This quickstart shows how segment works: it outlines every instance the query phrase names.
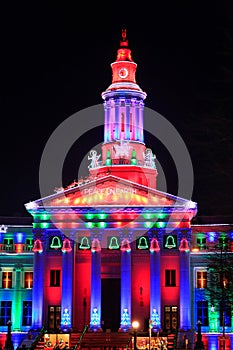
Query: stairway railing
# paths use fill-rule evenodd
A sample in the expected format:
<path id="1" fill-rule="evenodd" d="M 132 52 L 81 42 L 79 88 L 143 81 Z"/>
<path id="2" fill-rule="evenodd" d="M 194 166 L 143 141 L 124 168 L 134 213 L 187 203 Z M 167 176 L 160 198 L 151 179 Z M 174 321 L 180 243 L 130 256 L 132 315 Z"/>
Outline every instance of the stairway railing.
<path id="1" fill-rule="evenodd" d="M 127 350 L 130 349 L 132 349 L 132 337 L 129 337 L 126 347 Z"/>
<path id="2" fill-rule="evenodd" d="M 80 336 L 79 340 L 78 341 L 75 345 L 73 349 L 73 350 L 77 350 L 80 349 L 81 343 L 84 336 L 88 329 L 88 325 L 85 325 L 85 326 L 81 335 Z"/>
<path id="3" fill-rule="evenodd" d="M 28 348 L 28 350 L 33 350 L 35 349 L 37 344 L 40 340 L 43 335 L 47 332 L 46 328 L 43 326 L 38 334 L 35 338 L 34 340 Z"/>

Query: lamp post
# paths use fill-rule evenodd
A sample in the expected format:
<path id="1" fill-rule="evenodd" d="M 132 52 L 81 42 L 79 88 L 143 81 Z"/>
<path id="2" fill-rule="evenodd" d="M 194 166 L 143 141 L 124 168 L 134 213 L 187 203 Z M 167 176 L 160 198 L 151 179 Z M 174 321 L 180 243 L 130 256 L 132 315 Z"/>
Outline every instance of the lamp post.
<path id="1" fill-rule="evenodd" d="M 4 350 L 13 350 L 14 348 L 12 338 L 11 330 L 12 322 L 9 320 L 7 323 L 8 330 L 7 332 L 7 336 L 4 348 Z"/>
<path id="2" fill-rule="evenodd" d="M 152 332 L 153 322 L 150 318 L 149 321 L 149 350 L 151 350 L 151 338 Z"/>
<path id="3" fill-rule="evenodd" d="M 200 320 L 198 320 L 197 325 L 198 331 L 197 335 L 197 339 L 195 349 L 198 350 L 202 350 L 204 349 L 204 345 L 202 339 L 201 328 L 201 324 L 202 324 Z"/>
<path id="4" fill-rule="evenodd" d="M 133 321 L 132 323 L 132 327 L 134 331 L 134 350 L 137 350 L 137 331 L 139 326 L 139 322 L 137 321 Z"/>

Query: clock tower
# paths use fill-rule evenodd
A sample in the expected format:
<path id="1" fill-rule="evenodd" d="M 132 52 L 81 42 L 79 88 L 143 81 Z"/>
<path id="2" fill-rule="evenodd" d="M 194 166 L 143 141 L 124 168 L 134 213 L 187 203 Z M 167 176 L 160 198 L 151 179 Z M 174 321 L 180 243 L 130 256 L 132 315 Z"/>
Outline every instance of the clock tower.
<path id="1" fill-rule="evenodd" d="M 104 123 L 104 142 L 102 145 L 102 166 L 97 168 L 89 168 L 91 175 L 96 176 L 105 174 L 105 173 L 117 176 L 155 189 L 157 172 L 154 160 L 155 156 L 150 149 L 146 148 L 144 141 L 143 121 L 144 105 L 144 101 L 146 94 L 139 86 L 136 82 L 136 72 L 137 64 L 133 61 L 126 36 L 126 30 L 122 29 L 122 37 L 120 41 L 120 47 L 117 51 L 116 61 L 111 64 L 112 72 L 112 84 L 101 94 L 104 101 L 105 118 Z"/>

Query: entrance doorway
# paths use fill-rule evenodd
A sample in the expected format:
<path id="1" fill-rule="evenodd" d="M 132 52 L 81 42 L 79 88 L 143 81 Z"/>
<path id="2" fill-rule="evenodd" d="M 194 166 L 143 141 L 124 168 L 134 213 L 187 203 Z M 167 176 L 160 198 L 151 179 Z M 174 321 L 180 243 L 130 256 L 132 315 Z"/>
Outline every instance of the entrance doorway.
<path id="1" fill-rule="evenodd" d="M 177 329 L 178 325 L 178 307 L 176 306 L 165 306 L 164 309 L 164 329 L 167 331 L 174 331 Z"/>
<path id="2" fill-rule="evenodd" d="M 59 306 L 49 306 L 48 315 L 48 326 L 49 330 L 58 330 L 60 328 L 61 318 L 61 307 Z"/>
<path id="3" fill-rule="evenodd" d="M 108 278 L 101 280 L 101 289 L 102 287 L 101 296 L 101 317 L 102 327 L 104 331 L 107 329 L 111 329 L 112 333 L 118 331 L 120 327 L 120 278 Z"/>

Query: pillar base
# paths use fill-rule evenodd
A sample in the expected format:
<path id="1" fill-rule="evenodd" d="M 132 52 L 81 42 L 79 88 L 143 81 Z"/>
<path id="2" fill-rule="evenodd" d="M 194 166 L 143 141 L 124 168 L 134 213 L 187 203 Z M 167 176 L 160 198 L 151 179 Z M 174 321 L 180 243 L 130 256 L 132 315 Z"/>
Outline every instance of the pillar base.
<path id="1" fill-rule="evenodd" d="M 100 326 L 98 327 L 90 326 L 90 330 L 94 332 L 103 332 L 102 328 Z"/>
<path id="2" fill-rule="evenodd" d="M 119 332 L 128 332 L 130 329 L 130 327 L 120 327 L 118 331 Z"/>

